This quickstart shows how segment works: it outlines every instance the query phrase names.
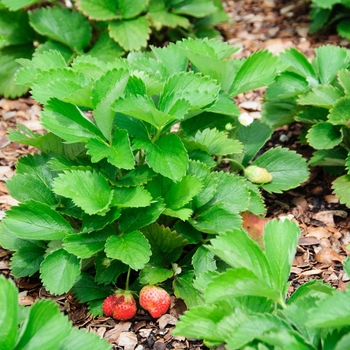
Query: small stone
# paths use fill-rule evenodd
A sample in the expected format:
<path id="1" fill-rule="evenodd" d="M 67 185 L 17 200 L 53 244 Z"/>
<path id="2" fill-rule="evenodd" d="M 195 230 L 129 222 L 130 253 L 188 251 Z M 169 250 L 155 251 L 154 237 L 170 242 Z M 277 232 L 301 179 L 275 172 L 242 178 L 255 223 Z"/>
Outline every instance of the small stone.
<path id="1" fill-rule="evenodd" d="M 154 345 L 153 349 L 156 350 L 166 350 L 166 346 L 162 341 L 158 341 L 154 343 Z"/>

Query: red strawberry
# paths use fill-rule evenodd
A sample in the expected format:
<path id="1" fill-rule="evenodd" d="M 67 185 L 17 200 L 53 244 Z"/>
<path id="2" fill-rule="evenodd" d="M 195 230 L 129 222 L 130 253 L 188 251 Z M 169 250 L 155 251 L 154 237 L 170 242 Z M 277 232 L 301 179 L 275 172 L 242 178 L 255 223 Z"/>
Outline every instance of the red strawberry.
<path id="1" fill-rule="evenodd" d="M 141 306 L 150 313 L 153 318 L 158 318 L 167 312 L 170 306 L 170 297 L 168 293 L 164 289 L 154 285 L 147 285 L 142 288 L 140 292 L 140 296 L 139 301 Z"/>
<path id="2" fill-rule="evenodd" d="M 107 316 L 113 316 L 114 319 L 123 321 L 128 320 L 132 318 L 136 315 L 137 308 L 135 300 L 130 291 L 124 291 L 120 290 L 106 298 L 103 304 L 103 313 Z"/>
<path id="3" fill-rule="evenodd" d="M 102 307 L 103 314 L 106 316 L 110 316 L 109 317 L 113 315 L 113 311 L 114 305 L 116 302 L 117 298 L 116 294 L 113 294 L 109 296 L 104 300 Z"/>

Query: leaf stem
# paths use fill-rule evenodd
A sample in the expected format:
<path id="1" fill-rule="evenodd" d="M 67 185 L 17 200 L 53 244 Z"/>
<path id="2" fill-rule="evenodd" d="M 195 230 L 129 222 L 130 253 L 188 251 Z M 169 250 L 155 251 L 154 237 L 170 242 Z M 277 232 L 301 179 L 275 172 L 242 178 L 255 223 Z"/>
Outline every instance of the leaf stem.
<path id="1" fill-rule="evenodd" d="M 226 158 L 223 160 L 231 162 L 238 166 L 244 173 L 245 171 L 245 167 L 240 163 L 238 161 L 231 158 Z"/>
<path id="2" fill-rule="evenodd" d="M 129 284 L 131 269 L 129 266 L 126 279 L 125 288 L 125 290 L 129 290 Z"/>

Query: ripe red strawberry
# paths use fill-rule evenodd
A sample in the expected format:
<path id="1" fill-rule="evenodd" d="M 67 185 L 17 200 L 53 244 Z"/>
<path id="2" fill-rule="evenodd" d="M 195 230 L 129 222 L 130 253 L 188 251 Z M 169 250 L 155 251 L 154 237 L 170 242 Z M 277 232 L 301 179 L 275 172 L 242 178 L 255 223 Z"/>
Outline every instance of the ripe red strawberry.
<path id="1" fill-rule="evenodd" d="M 164 289 L 154 285 L 147 285 L 142 288 L 140 292 L 139 302 L 142 307 L 150 313 L 153 318 L 158 318 L 167 312 L 170 306 L 170 297 L 168 293 Z"/>
<path id="2" fill-rule="evenodd" d="M 113 316 L 114 319 L 123 321 L 128 320 L 132 318 L 136 315 L 137 308 L 135 300 L 132 294 L 128 291 L 123 291 L 121 290 L 107 297 L 104 302 L 102 307 L 103 313 L 107 316 Z"/>

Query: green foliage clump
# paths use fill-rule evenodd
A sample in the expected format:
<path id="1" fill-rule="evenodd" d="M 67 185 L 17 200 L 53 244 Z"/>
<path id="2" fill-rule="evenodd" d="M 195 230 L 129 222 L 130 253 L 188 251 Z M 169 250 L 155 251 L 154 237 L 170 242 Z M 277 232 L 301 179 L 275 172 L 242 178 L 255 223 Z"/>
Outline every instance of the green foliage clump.
<path id="1" fill-rule="evenodd" d="M 212 253 L 201 247 L 210 238 L 242 226 L 241 212 L 249 211 L 255 214 L 264 214 L 265 210 L 260 188 L 270 192 L 280 192 L 297 186 L 308 178 L 307 163 L 301 156 L 280 146 L 255 157 L 272 133 L 272 129 L 257 120 L 246 127 L 238 122 L 239 111 L 232 96 L 272 83 L 278 71 L 279 59 L 267 51 L 260 51 L 243 60 L 228 58 L 239 49 L 212 39 L 186 39 L 163 48 L 152 47 L 152 53 L 134 52 L 109 64 L 90 56 L 77 56 L 68 67 L 59 51 L 51 50 L 38 54 L 31 60 L 21 61 L 23 67 L 17 73 L 17 81 L 29 87 L 34 98 L 45 106 L 40 121 L 48 132 L 41 135 L 33 133 L 23 126 L 9 133 L 10 140 L 36 147 L 41 153 L 24 157 L 18 161 L 16 175 L 5 184 L 19 204 L 7 211 L 1 227 L 0 244 L 13 252 L 11 268 L 16 276 L 39 275 L 46 288 L 55 295 L 72 290 L 81 302 L 88 302 L 92 313 L 100 314 L 102 300 L 118 285 L 122 288 L 130 271 L 134 290 L 143 284 L 172 283 L 176 294 L 190 306 L 200 303 L 202 299 L 193 285 L 193 280 L 203 269 L 202 262 L 214 264 Z M 240 174 L 250 163 L 269 172 L 269 178 L 256 184 Z M 231 164 L 231 172 L 222 171 L 221 163 Z"/>
<path id="2" fill-rule="evenodd" d="M 151 33 L 154 41 L 176 40 L 185 37 L 219 37 L 220 33 L 213 27 L 228 19 L 220 0 L 139 0 L 135 1 L 123 0 L 78 0 L 73 2 L 73 9 L 66 8 L 63 2 L 52 1 L 55 5 L 43 7 L 43 0 L 0 0 L 0 94 L 6 97 L 14 98 L 21 95 L 27 91 L 27 87 L 17 85 L 14 81 L 14 75 L 20 67 L 21 59 L 29 59 L 52 49 L 59 50 L 68 66 L 77 55 L 96 57 L 105 62 L 112 62 L 126 52 L 137 50 L 147 47 Z"/>
<path id="3" fill-rule="evenodd" d="M 300 235 L 300 231 L 297 225 L 289 221 L 278 221 L 274 219 L 265 225 L 263 248 L 259 246 L 242 229 L 234 229 L 211 239 L 209 244 L 204 247 L 207 251 L 207 255 L 214 254 L 228 265 L 224 272 L 215 266 L 203 263 L 196 266 L 202 270 L 193 282 L 204 303 L 193 307 L 182 316 L 172 334 L 203 339 L 208 346 L 214 347 L 225 343 L 225 349 L 265 350 L 270 349 L 302 349 L 307 350 L 330 349 L 348 349 L 350 342 L 350 289 L 338 291 L 320 281 L 315 280 L 302 284 L 287 300 L 288 278 Z M 344 263 L 344 268 L 350 274 L 348 258 Z"/>
<path id="4" fill-rule="evenodd" d="M 73 349 L 109 350 L 112 348 L 105 340 L 101 340 L 96 334 L 88 333 L 84 330 L 80 330 L 72 326 L 67 317 L 60 312 L 57 304 L 50 300 L 39 300 L 29 307 L 20 306 L 18 303 L 18 292 L 15 285 L 11 280 L 7 280 L 3 275 L 0 275 L 0 310 L 2 316 L 0 322 L 0 348 L 6 350 L 39 349 Z"/>
<path id="5" fill-rule="evenodd" d="M 349 173 L 350 155 L 350 73 L 349 69 L 350 59 L 350 51 L 346 49 L 329 45 L 320 47 L 315 50 L 316 54 L 310 63 L 304 55 L 295 49 L 288 50 L 280 55 L 280 62 L 284 69 L 277 77 L 275 82 L 269 86 L 266 92 L 266 100 L 263 106 L 263 120 L 272 127 L 276 127 L 296 121 L 304 124 L 304 130 L 300 140 L 310 145 L 314 150 L 313 154 L 308 163 L 313 166 L 322 166 L 326 171 L 339 176 L 333 183 L 333 188 L 342 203 L 350 207 L 350 177 Z"/>
<path id="6" fill-rule="evenodd" d="M 310 17 L 312 22 L 309 28 L 309 33 L 315 33 L 324 29 L 331 26 L 336 26 L 336 29 L 339 35 L 347 39 L 350 39 L 350 0 L 312 0 L 311 4 L 311 8 Z"/>

